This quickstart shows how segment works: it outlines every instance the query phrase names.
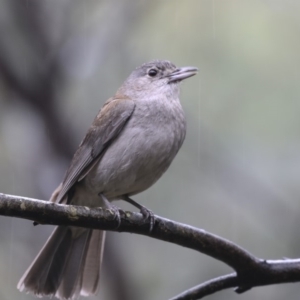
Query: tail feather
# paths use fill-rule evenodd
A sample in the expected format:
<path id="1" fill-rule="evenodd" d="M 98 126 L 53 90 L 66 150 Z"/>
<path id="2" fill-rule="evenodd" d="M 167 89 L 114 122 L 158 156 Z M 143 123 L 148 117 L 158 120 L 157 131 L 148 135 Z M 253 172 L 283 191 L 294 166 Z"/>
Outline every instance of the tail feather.
<path id="1" fill-rule="evenodd" d="M 47 249 L 53 249 L 52 252 L 48 257 L 41 257 L 41 263 L 37 262 L 36 267 L 36 274 L 31 274 L 31 281 L 35 281 L 38 275 L 41 279 L 37 293 L 52 294 L 57 290 L 59 286 L 63 276 L 64 270 L 68 256 L 71 250 L 72 240 L 72 236 L 71 231 L 66 228 L 62 229 L 64 230 L 62 237 L 59 234 L 61 230 L 58 226 L 58 230 L 56 230 L 56 234 L 58 234 L 58 240 L 56 241 L 55 237 L 49 241 L 53 243 L 57 242 L 57 246 L 54 243 L 53 248 L 51 244 L 46 246 Z M 39 276 L 39 269 L 42 265 L 42 271 Z"/>
<path id="2" fill-rule="evenodd" d="M 54 295 L 60 299 L 75 299 L 80 295 L 88 295 L 93 294 L 98 289 L 100 268 L 102 257 L 105 232 L 97 230 L 93 230 L 71 227 L 65 227 L 59 226 L 53 232 L 44 246 L 31 265 L 20 280 L 17 287 L 21 291 L 31 292 L 38 296 L 50 295 Z"/>
<path id="3" fill-rule="evenodd" d="M 81 295 L 88 296 L 97 294 L 98 289 L 99 285 L 100 275 L 100 271 L 101 263 L 103 255 L 104 245 L 106 232 L 98 230 L 93 230 L 87 254 L 83 272 L 82 287 Z"/>
<path id="4" fill-rule="evenodd" d="M 86 256 L 89 242 L 92 234 L 92 230 L 84 230 L 84 232 L 80 234 L 80 236 L 72 240 L 71 251 L 68 258 L 64 271 L 62 281 L 56 294 L 57 298 L 70 299 L 76 299 L 79 295 L 81 290 L 82 282 L 82 269 L 83 271 Z"/>
<path id="5" fill-rule="evenodd" d="M 45 244 L 30 266 L 24 274 L 18 283 L 17 288 L 21 291 L 31 291 L 37 295 L 41 295 L 53 294 L 59 286 L 61 274 L 64 264 L 60 264 L 60 269 L 57 269 L 57 277 L 48 278 L 49 273 L 51 268 L 53 271 L 53 259 L 61 245 L 70 242 L 72 236 L 68 232 L 67 227 L 57 227 L 50 236 Z M 70 248 L 65 245 L 66 246 L 62 248 L 66 250 Z M 63 254 L 67 251 L 62 251 L 64 252 L 60 254 Z M 62 255 L 62 257 L 66 255 Z"/>

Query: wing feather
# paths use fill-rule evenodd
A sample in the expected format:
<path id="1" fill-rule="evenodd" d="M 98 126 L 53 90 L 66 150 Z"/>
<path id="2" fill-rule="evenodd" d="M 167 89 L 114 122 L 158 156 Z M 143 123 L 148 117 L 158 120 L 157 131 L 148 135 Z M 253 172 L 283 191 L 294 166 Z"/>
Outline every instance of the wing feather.
<path id="1" fill-rule="evenodd" d="M 54 201 L 60 204 L 68 192 L 77 181 L 82 180 L 87 175 L 91 168 L 105 151 L 110 144 L 118 135 L 122 130 L 134 111 L 135 105 L 134 101 L 127 97 L 119 96 L 108 100 L 98 114 L 89 130 L 74 155 L 69 168 L 66 173 L 62 184 L 58 194 Z"/>

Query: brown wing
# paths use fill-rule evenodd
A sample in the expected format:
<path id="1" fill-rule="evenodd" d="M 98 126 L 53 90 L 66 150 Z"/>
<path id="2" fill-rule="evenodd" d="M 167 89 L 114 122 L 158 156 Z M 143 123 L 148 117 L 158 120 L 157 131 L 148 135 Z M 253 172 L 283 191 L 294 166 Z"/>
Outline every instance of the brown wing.
<path id="1" fill-rule="evenodd" d="M 74 155 L 69 168 L 66 173 L 63 181 L 57 192 L 57 197 L 52 197 L 54 202 L 61 203 L 63 199 L 72 186 L 78 181 L 83 179 L 98 159 L 104 152 L 112 141 L 117 137 L 133 113 L 135 106 L 134 101 L 126 97 L 118 97 L 108 100 L 98 114 L 83 140 Z"/>

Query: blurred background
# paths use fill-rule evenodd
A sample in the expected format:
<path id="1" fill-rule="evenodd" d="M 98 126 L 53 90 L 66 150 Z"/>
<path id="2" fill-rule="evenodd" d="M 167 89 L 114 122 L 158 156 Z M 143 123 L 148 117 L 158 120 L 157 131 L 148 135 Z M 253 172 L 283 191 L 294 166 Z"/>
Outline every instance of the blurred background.
<path id="1" fill-rule="evenodd" d="M 47 200 L 61 180 L 73 154 L 99 109 L 135 67 L 152 59 L 169 59 L 178 66 L 190 65 L 199 67 L 199 74 L 183 83 L 181 97 L 188 124 L 186 141 L 171 167 L 154 187 L 133 198 L 161 216 L 202 228 L 237 243 L 259 257 L 271 259 L 300 257 L 300 183 L 300 70 L 300 2 L 296 0 L 175 0 L 171 1 L 63 0 L 0 0 L 0 192 Z M 145 237 L 123 233 L 108 233 L 100 295 L 93 299 L 118 300 L 150 300 L 167 299 L 201 282 L 231 271 L 227 266 L 195 251 Z M 33 227 L 31 221 L 0 217 L 0 299 L 37 299 L 16 290 L 16 284 L 44 243 L 54 227 L 48 226 Z M 238 296 L 231 290 L 221 292 L 206 299 L 291 299 L 299 299 L 300 283 L 257 288 Z M 120 207 L 134 209 L 119 202 Z"/>

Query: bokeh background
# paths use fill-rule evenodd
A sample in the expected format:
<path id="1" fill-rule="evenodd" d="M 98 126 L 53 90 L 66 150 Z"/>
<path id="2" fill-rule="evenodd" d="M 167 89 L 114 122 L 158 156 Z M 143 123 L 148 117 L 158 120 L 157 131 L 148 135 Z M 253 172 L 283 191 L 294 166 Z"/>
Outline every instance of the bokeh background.
<path id="1" fill-rule="evenodd" d="M 300 116 L 300 2 L 296 0 L 180 0 L 166 1 L 106 0 L 0 0 L 0 192 L 47 200 L 61 180 L 75 150 L 100 107 L 116 90 L 122 82 L 136 66 L 156 58 L 170 60 L 179 66 L 191 65 L 199 67 L 199 74 L 183 83 L 181 97 L 188 124 L 187 139 L 169 170 L 158 183 L 135 199 L 159 215 L 205 229 L 237 243 L 259 257 L 271 259 L 300 257 Z M 206 256 L 178 246 L 140 236 L 123 233 L 109 233 L 106 249 L 100 295 L 93 299 L 118 300 L 144 300 L 167 299 L 201 282 L 231 271 L 227 266 Z M 28 300 L 36 298 L 16 291 L 16 284 L 43 244 L 52 230 L 51 226 L 32 226 L 32 222 L 13 218 L 0 217 L 0 298 Z M 238 296 L 231 290 L 221 292 L 206 299 L 291 299 L 299 299 L 300 283 L 257 288 Z M 123 208 L 133 209 L 120 203 Z"/>

